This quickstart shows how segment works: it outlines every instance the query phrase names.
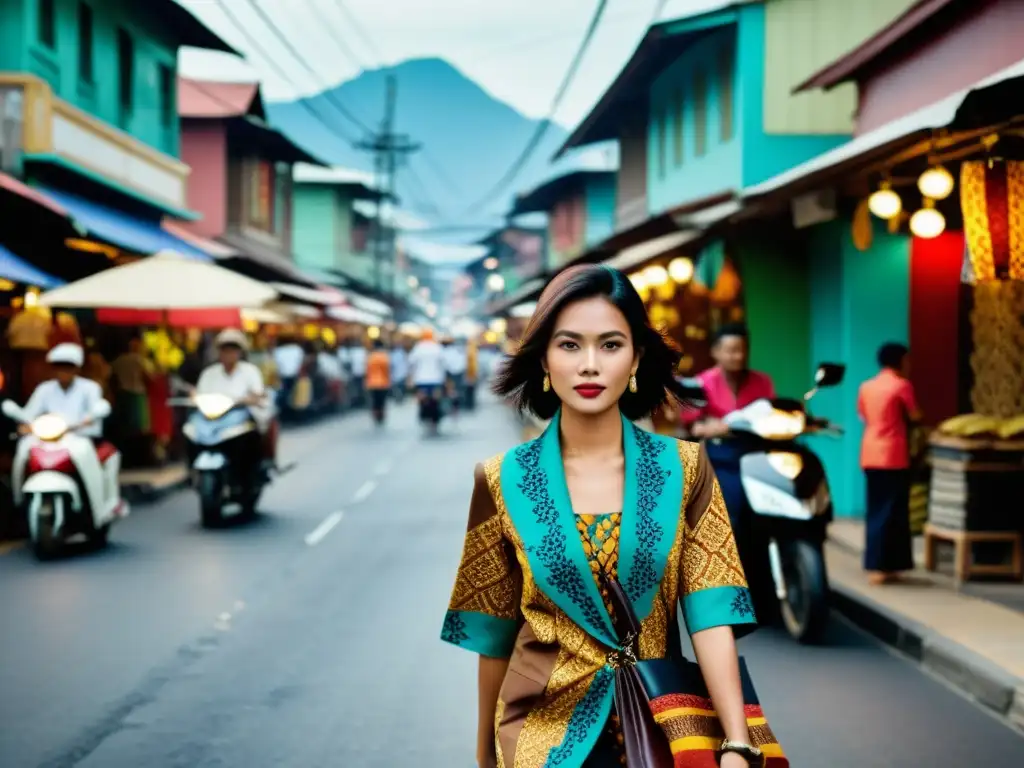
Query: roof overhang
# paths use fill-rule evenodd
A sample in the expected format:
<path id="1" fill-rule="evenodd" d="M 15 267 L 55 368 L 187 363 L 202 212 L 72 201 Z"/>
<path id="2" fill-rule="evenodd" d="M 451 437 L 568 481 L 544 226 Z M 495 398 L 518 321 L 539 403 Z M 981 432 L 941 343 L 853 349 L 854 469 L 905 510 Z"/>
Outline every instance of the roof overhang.
<path id="1" fill-rule="evenodd" d="M 649 29 L 627 63 L 591 111 L 573 131 L 556 153 L 553 159 L 558 159 L 570 150 L 599 142 L 618 139 L 623 116 L 646 110 L 647 100 L 647 87 L 654 78 L 679 57 L 685 48 L 701 37 L 723 26 L 735 23 L 738 18 L 738 9 L 728 7 L 686 18 L 662 22 Z"/>
<path id="2" fill-rule="evenodd" d="M 195 17 L 191 12 L 174 0 L 151 0 L 147 5 L 146 12 L 154 15 L 162 27 L 171 33 L 180 45 L 221 52 L 241 56 L 240 52 L 235 49 Z"/>
<path id="3" fill-rule="evenodd" d="M 976 6 L 978 0 L 919 0 L 895 20 L 852 50 L 813 74 L 793 89 L 793 93 L 816 89 L 829 89 L 844 82 L 858 79 L 858 75 L 873 67 L 897 46 L 905 43 L 913 36 L 923 31 L 926 25 L 940 21 L 940 15 L 944 12 L 956 12 Z"/>
<path id="4" fill-rule="evenodd" d="M 284 134 L 271 127 L 266 122 L 254 117 L 247 116 L 228 119 L 229 144 L 243 143 L 258 149 L 264 157 L 275 162 L 294 163 L 301 162 L 319 166 L 326 166 L 324 162 L 307 152 Z"/>
<path id="5" fill-rule="evenodd" d="M 937 102 L 897 119 L 753 187 L 744 190 L 742 197 L 746 201 L 777 195 L 792 196 L 812 191 L 851 171 L 870 172 L 875 163 L 881 168 L 892 166 L 899 158 L 926 153 L 963 140 L 974 132 L 981 133 L 990 131 L 993 125 L 1017 117 L 1019 110 L 1017 103 L 1020 87 L 1024 82 L 1024 58 L 1017 63 Z M 934 138 L 934 132 L 941 129 L 954 129 L 960 136 Z"/>
<path id="6" fill-rule="evenodd" d="M 612 171 L 576 170 L 556 177 L 544 182 L 528 192 L 517 196 L 508 216 L 515 216 L 529 213 L 548 212 L 560 201 L 565 199 L 578 190 L 584 188 L 588 180 L 614 179 L 616 174 Z"/>

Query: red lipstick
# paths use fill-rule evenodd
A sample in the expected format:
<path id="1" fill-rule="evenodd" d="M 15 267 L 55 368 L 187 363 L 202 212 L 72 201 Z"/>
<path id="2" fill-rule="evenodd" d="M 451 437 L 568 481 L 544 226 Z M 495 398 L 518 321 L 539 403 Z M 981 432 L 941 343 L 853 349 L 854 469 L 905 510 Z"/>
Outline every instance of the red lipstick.
<path id="1" fill-rule="evenodd" d="M 577 393 L 584 398 L 591 399 L 595 398 L 601 395 L 606 388 L 603 386 L 596 384 L 581 384 L 574 388 Z"/>

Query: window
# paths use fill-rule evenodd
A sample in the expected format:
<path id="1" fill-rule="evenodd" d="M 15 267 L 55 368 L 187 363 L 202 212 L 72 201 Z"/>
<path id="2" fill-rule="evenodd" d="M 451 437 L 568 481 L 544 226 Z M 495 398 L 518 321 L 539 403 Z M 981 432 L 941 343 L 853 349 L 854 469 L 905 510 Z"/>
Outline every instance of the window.
<path id="1" fill-rule="evenodd" d="M 678 89 L 675 93 L 675 104 L 674 131 L 673 135 L 674 143 L 674 162 L 677 167 L 682 166 L 684 159 L 684 98 L 682 90 Z"/>
<path id="2" fill-rule="evenodd" d="M 93 22 L 92 8 L 84 3 L 80 3 L 78 7 L 78 71 L 80 80 L 91 83 L 94 81 Z"/>
<path id="3" fill-rule="evenodd" d="M 39 42 L 51 49 L 56 49 L 56 19 L 55 4 L 56 0 L 39 0 L 38 9 L 38 34 Z"/>
<path id="4" fill-rule="evenodd" d="M 699 157 L 705 155 L 707 150 L 707 84 L 705 72 L 697 72 L 694 78 L 693 94 L 694 102 L 694 139 L 695 155 Z"/>
<path id="5" fill-rule="evenodd" d="M 274 183 L 274 170 L 271 164 L 261 160 L 253 160 L 250 168 L 248 189 L 249 203 L 248 223 L 265 231 L 272 232 L 273 224 L 273 205 L 275 192 Z"/>
<path id="6" fill-rule="evenodd" d="M 118 103 L 120 108 L 122 124 L 129 118 L 133 108 L 134 80 L 134 49 L 133 42 L 129 34 L 124 29 L 117 30 L 118 80 Z"/>
<path id="7" fill-rule="evenodd" d="M 173 125 L 177 115 L 176 102 L 176 82 L 174 70 L 168 66 L 160 64 L 158 68 L 159 78 L 159 103 L 161 124 L 165 127 L 169 127 Z"/>
<path id="8" fill-rule="evenodd" d="M 720 126 L 720 137 L 723 142 L 729 141 L 734 136 L 734 91 L 733 87 L 734 67 L 734 51 L 730 47 L 722 51 L 719 61 L 719 80 Z"/>

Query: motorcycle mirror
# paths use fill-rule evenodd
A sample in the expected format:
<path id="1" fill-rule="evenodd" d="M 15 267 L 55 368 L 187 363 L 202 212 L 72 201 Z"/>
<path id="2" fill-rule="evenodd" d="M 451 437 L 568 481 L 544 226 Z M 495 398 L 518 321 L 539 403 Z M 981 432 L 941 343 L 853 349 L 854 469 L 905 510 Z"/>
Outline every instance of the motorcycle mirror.
<path id="1" fill-rule="evenodd" d="M 838 385 L 843 381 L 845 374 L 846 366 L 842 364 L 828 363 L 826 362 L 819 365 L 816 372 L 815 379 L 815 388 L 829 387 Z"/>

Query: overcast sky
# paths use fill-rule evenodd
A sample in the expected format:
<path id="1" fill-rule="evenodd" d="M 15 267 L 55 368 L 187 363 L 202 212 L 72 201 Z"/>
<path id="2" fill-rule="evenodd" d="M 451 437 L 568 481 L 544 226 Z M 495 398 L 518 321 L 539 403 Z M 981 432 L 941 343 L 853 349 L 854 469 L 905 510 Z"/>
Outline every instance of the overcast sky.
<path id="1" fill-rule="evenodd" d="M 597 4 L 597 0 L 255 0 L 316 71 L 316 79 L 288 51 L 252 9 L 249 0 L 177 0 L 247 56 L 250 66 L 222 55 L 190 50 L 183 52 L 182 69 L 187 76 L 231 80 L 261 78 L 267 99 L 278 100 L 316 92 L 353 77 L 361 70 L 417 57 L 438 56 L 447 59 L 494 95 L 532 117 L 544 116 Z M 628 59 L 652 18 L 658 0 L 612 0 L 576 80 L 555 119 L 569 128 L 579 122 Z M 720 0 L 669 0 L 665 15 L 676 16 L 724 3 Z M 265 51 L 265 55 L 249 42 L 220 6 L 224 2 Z M 289 78 L 282 77 L 266 59 L 270 55 Z"/>

